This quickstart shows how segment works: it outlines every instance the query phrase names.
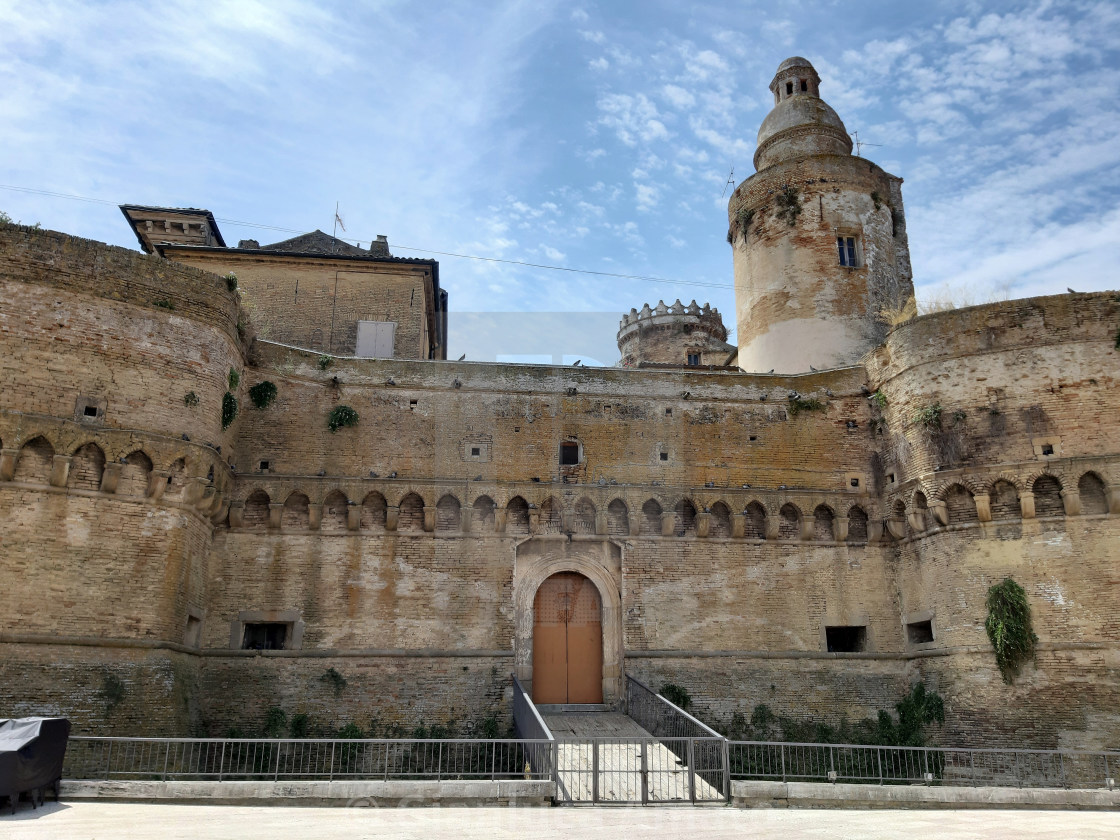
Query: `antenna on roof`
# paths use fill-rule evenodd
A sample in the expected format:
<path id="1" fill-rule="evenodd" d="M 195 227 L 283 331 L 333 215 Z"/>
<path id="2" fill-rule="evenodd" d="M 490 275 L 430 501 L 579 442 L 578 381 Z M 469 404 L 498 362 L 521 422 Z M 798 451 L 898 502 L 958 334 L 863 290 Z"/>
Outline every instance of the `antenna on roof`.
<path id="1" fill-rule="evenodd" d="M 723 191 L 721 193 L 721 198 L 725 197 L 728 186 L 735 187 L 734 172 L 734 168 L 732 163 L 730 170 L 728 178 L 724 185 Z"/>
<path id="2" fill-rule="evenodd" d="M 339 204 L 336 200 L 336 208 L 334 216 L 334 226 L 331 237 L 337 240 L 337 233 L 338 227 L 341 227 L 345 233 L 346 229 L 344 223 L 339 213 Z M 336 250 L 336 245 L 332 243 L 332 252 Z"/>
<path id="3" fill-rule="evenodd" d="M 863 145 L 864 146 L 882 147 L 882 144 L 876 144 L 863 141 L 859 139 L 858 131 L 853 131 L 850 136 L 852 137 L 856 148 L 856 155 L 860 156 Z"/>

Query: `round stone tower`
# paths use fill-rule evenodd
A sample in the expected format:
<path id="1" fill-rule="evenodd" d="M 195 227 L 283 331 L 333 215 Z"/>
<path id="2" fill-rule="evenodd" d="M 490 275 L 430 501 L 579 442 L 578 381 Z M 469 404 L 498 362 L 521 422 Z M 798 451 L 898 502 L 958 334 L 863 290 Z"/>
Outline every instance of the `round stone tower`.
<path id="1" fill-rule="evenodd" d="M 853 144 L 839 115 L 819 97 L 819 76 L 809 61 L 796 56 L 781 63 L 770 86 L 775 105 L 759 129 L 754 162 L 757 172 L 738 186 L 729 201 L 729 240 L 733 247 L 739 366 L 746 371 L 795 373 L 854 364 L 886 335 L 881 311 L 902 307 L 913 292 L 900 179 L 852 152 Z"/>
<path id="2" fill-rule="evenodd" d="M 701 308 L 694 299 L 687 307 L 678 299 L 671 307 L 660 301 L 653 309 L 646 303 L 640 312 L 636 308 L 623 316 L 617 336 L 623 367 L 635 367 L 661 365 L 692 366 L 726 365 L 735 347 L 726 343 L 727 331 L 719 311 L 706 303 Z"/>

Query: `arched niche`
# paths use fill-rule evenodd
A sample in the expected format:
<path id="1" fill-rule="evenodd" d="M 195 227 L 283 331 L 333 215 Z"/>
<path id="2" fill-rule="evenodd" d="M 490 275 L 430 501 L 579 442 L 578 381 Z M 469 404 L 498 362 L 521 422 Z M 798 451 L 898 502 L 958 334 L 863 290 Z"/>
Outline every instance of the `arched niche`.
<path id="1" fill-rule="evenodd" d="M 531 538 L 520 544 L 516 550 L 513 584 L 515 616 L 514 639 L 514 666 L 519 679 L 532 694 L 533 658 L 534 601 L 541 584 L 551 576 L 564 572 L 573 572 L 585 577 L 593 583 L 600 597 L 603 653 L 602 662 L 603 702 L 617 708 L 623 699 L 623 647 L 621 597 L 622 549 L 611 540 L 573 542 Z"/>

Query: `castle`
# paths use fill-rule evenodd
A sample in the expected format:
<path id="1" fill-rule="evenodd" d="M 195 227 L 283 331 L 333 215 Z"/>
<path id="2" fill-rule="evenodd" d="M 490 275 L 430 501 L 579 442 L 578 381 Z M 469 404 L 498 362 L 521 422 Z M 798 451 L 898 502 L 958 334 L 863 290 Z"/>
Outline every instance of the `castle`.
<path id="1" fill-rule="evenodd" d="M 508 716 L 511 672 L 541 701 L 621 703 L 625 675 L 687 687 L 700 717 L 717 723 L 762 704 L 791 718 L 860 719 L 889 708 L 920 680 L 945 698 L 944 744 L 1114 748 L 1120 740 L 1120 400 L 1117 377 L 1120 294 L 1067 294 L 944 311 L 889 327 L 880 315 L 913 295 L 900 180 L 858 155 L 807 60 L 784 61 L 771 84 L 775 106 L 760 128 L 754 174 L 736 188 L 728 207 L 736 293 L 737 348 L 729 345 L 720 314 L 694 304 L 635 308 L 619 324 L 620 367 L 599 368 L 447 361 L 447 308 L 436 261 L 393 257 L 385 239 L 361 249 L 319 232 L 264 246 L 249 239 L 229 248 L 209 211 L 122 206 L 144 253 L 16 225 L 0 225 L 0 716 L 64 713 L 81 733 L 186 735 L 258 730 L 272 705 L 336 728 L 344 722 L 455 723 L 466 733 L 488 715 Z M 1039 642 L 1035 659 L 1006 684 L 985 633 L 987 589 L 1009 577 L 1025 589 Z"/>

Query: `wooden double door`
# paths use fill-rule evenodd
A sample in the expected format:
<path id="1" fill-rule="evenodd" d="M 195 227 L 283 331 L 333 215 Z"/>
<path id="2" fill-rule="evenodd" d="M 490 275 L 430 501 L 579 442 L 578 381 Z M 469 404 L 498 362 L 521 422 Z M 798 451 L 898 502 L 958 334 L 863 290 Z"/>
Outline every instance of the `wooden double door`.
<path id="1" fill-rule="evenodd" d="M 534 703 L 551 704 L 602 703 L 602 640 L 601 601 L 597 588 L 589 579 L 579 574 L 566 572 L 551 576 L 542 583 L 534 599 L 533 668 L 532 694 Z"/>

